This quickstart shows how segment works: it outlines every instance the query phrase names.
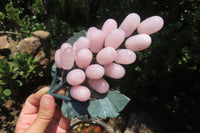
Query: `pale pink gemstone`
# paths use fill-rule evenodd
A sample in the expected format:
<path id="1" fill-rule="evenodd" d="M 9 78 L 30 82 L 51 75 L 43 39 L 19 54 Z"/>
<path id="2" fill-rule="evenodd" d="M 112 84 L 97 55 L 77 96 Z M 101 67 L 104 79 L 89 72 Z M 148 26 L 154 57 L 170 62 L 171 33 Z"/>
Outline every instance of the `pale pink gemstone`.
<path id="1" fill-rule="evenodd" d="M 162 28 L 164 24 L 164 20 L 159 16 L 154 16 L 150 17 L 141 22 L 137 29 L 138 33 L 142 34 L 140 33 L 148 34 L 152 34 L 158 31 Z"/>
<path id="2" fill-rule="evenodd" d="M 125 75 L 125 71 L 124 67 L 116 63 L 112 63 L 108 65 L 106 65 L 104 66 L 105 72 L 105 74 L 109 77 L 116 79 L 120 79 L 121 78 Z"/>
<path id="3" fill-rule="evenodd" d="M 139 15 L 135 13 L 132 13 L 128 15 L 123 21 L 119 27 L 119 29 L 122 29 L 125 33 L 125 37 L 127 37 L 131 35 L 135 30 L 140 23 L 140 16 Z"/>
<path id="4" fill-rule="evenodd" d="M 83 82 L 85 79 L 86 78 L 85 73 L 83 70 L 78 69 L 74 69 L 72 70 L 68 73 L 66 78 L 67 82 L 71 85 L 78 85 L 82 83 L 83 83 Z"/>
<path id="5" fill-rule="evenodd" d="M 129 49 L 133 51 L 140 51 L 148 48 L 151 44 L 151 37 L 147 34 L 140 34 L 132 36 L 126 40 L 125 45 L 126 48 Z"/>
<path id="6" fill-rule="evenodd" d="M 60 46 L 62 47 L 60 48 L 62 52 L 66 47 L 71 47 L 72 49 L 72 45 L 68 43 L 64 43 Z"/>
<path id="7" fill-rule="evenodd" d="M 82 49 L 77 53 L 76 58 L 76 65 L 80 68 L 85 68 L 91 63 L 93 56 L 92 52 L 88 49 L 84 48 L 85 49 Z"/>
<path id="8" fill-rule="evenodd" d="M 60 54 L 61 60 L 61 65 L 63 69 L 68 70 L 72 68 L 74 64 L 75 58 L 75 52 L 72 47 L 67 47 L 62 50 L 61 51 L 61 56 Z"/>
<path id="9" fill-rule="evenodd" d="M 107 37 L 113 30 L 117 28 L 117 22 L 113 19 L 107 19 L 104 23 L 102 27 L 102 30 L 104 33 L 106 39 Z"/>
<path id="10" fill-rule="evenodd" d="M 73 47 L 76 53 L 77 54 L 80 50 L 85 48 L 89 48 L 90 44 L 90 42 L 88 38 L 86 37 L 80 37 L 76 42 Z"/>
<path id="11" fill-rule="evenodd" d="M 109 84 L 108 83 L 105 79 L 101 78 L 99 79 L 89 79 L 88 82 L 92 89 L 94 89 L 96 92 L 104 94 L 102 93 L 104 93 L 108 92 L 109 88 Z"/>
<path id="12" fill-rule="evenodd" d="M 90 38 L 94 31 L 99 30 L 95 27 L 90 27 L 87 32 L 86 37 L 89 38 Z"/>
<path id="13" fill-rule="evenodd" d="M 87 67 L 85 72 L 87 77 L 93 79 L 97 79 L 102 78 L 105 72 L 103 67 L 101 65 L 97 64 L 94 64 L 90 65 Z"/>
<path id="14" fill-rule="evenodd" d="M 90 49 L 93 53 L 97 53 L 98 52 L 103 48 L 104 38 L 104 34 L 101 30 L 97 30 L 95 31 L 94 31 L 90 37 L 88 37 L 90 41 Z"/>
<path id="15" fill-rule="evenodd" d="M 113 47 L 115 49 L 119 47 L 124 40 L 125 38 L 125 34 L 123 30 L 119 29 L 116 29 L 112 31 L 105 40 L 105 47 Z"/>
<path id="16" fill-rule="evenodd" d="M 133 63 L 136 59 L 136 54 L 132 51 L 128 49 L 118 49 L 117 51 L 117 55 L 115 59 L 115 63 L 116 61 L 117 63 L 127 65 Z"/>
<path id="17" fill-rule="evenodd" d="M 56 51 L 54 56 L 56 65 L 58 68 L 62 68 L 61 64 L 60 55 L 60 49 L 56 50 Z"/>
<path id="18" fill-rule="evenodd" d="M 81 85 L 77 85 L 79 86 L 73 86 L 70 90 L 70 95 L 75 99 L 82 102 L 86 101 L 90 98 L 91 94 L 90 90 L 86 87 Z"/>
<path id="19" fill-rule="evenodd" d="M 114 61 L 117 54 L 115 49 L 111 47 L 108 47 L 104 48 L 100 51 L 99 52 L 96 57 L 96 60 L 99 64 L 104 65 L 110 64 L 110 63 Z"/>

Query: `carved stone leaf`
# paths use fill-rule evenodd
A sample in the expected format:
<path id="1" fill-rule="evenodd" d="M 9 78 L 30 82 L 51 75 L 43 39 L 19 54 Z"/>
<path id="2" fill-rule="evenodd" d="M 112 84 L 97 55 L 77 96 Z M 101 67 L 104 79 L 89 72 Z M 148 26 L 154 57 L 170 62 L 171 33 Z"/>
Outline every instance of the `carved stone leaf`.
<path id="1" fill-rule="evenodd" d="M 127 105 L 130 100 L 128 97 L 122 94 L 117 90 L 113 91 L 109 91 L 108 96 L 108 98 L 111 102 L 117 111 L 118 112 L 122 111 L 126 105 Z"/>
<path id="2" fill-rule="evenodd" d="M 79 119 L 83 119 L 85 120 L 89 118 L 97 119 L 98 118 L 106 119 L 107 117 L 111 117 L 113 118 L 118 116 L 120 111 L 125 107 L 130 100 L 129 98 L 122 94 L 118 91 L 114 90 L 111 90 L 106 94 L 93 93 L 93 98 L 95 98 L 96 99 L 92 99 L 86 102 L 81 102 L 73 99 L 69 101 L 64 101 L 61 108 L 62 112 L 65 117 L 69 117 L 71 119 L 77 118 Z"/>
<path id="3" fill-rule="evenodd" d="M 93 96 L 97 99 L 93 100 L 92 101 L 91 99 L 90 104 L 88 108 L 88 111 L 91 117 L 96 119 L 97 118 L 101 118 L 106 119 L 108 117 L 116 117 L 120 114 L 118 112 L 122 110 L 127 104 L 130 100 L 129 98 L 122 94 L 118 91 L 114 90 L 110 90 L 107 95 L 103 97 L 103 95 L 101 98 L 100 94 L 97 93 Z"/>
<path id="4" fill-rule="evenodd" d="M 117 117 L 119 114 L 108 98 L 102 98 L 104 99 L 99 99 L 91 101 L 90 100 L 90 105 L 88 109 L 88 111 L 92 118 L 96 119 L 99 118 L 106 119 L 108 117 Z"/>
<path id="5" fill-rule="evenodd" d="M 75 41 L 77 41 L 79 37 L 85 37 L 86 35 L 86 31 L 84 30 L 81 31 L 75 34 L 66 41 L 71 44 L 73 46 Z"/>
<path id="6" fill-rule="evenodd" d="M 73 119 L 77 118 L 83 120 L 87 120 L 88 118 L 88 113 L 87 109 L 88 105 L 88 102 L 82 102 L 75 100 L 71 99 L 73 100 L 68 101 L 64 101 L 61 108 L 62 113 L 64 116 L 69 118 L 73 120 Z"/>

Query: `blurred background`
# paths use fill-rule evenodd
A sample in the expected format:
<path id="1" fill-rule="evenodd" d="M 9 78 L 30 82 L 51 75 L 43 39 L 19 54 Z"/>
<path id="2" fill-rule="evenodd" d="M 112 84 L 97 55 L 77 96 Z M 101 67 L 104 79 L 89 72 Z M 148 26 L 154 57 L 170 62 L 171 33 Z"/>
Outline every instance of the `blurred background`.
<path id="1" fill-rule="evenodd" d="M 1 0 L 0 3 L 0 118 L 0 132 L 5 133 L 14 131 L 16 120 L 22 105 L 27 96 L 34 92 L 41 86 L 50 84 L 51 80 L 51 66 L 53 62 L 53 55 L 56 49 L 71 36 L 75 33 L 81 30 L 86 30 L 93 25 L 101 29 L 102 24 L 109 18 L 115 19 L 119 25 L 129 13 L 138 13 L 142 20 L 154 15 L 158 15 L 162 17 L 165 23 L 162 30 L 152 35 L 152 46 L 146 50 L 137 53 L 137 61 L 131 65 L 126 66 L 127 73 L 123 79 L 118 81 L 112 81 L 112 86 L 117 87 L 124 94 L 131 98 L 131 101 L 119 117 L 113 120 L 119 131 L 124 132 L 127 127 L 134 128 L 134 133 L 178 133 L 176 132 L 187 133 L 198 132 L 200 129 L 199 125 L 200 119 L 200 17 L 200 0 L 108 0 L 110 1 L 102 0 Z M 128 119 L 133 117 L 133 120 Z M 139 130 L 142 128 L 146 130 Z"/>

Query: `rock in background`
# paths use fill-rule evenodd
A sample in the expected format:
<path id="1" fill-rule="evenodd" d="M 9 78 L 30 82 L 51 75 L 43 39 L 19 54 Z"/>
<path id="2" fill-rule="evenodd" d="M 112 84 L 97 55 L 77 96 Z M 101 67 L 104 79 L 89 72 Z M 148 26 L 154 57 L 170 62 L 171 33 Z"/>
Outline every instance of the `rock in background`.
<path id="1" fill-rule="evenodd" d="M 6 35 L 2 35 L 4 36 L 0 36 L 0 59 L 2 59 L 6 57 L 9 57 L 9 55 L 14 56 L 18 49 L 17 46 L 16 42 L 10 38 Z"/>
<path id="2" fill-rule="evenodd" d="M 50 60 L 51 58 L 51 53 L 49 39 L 50 33 L 46 31 L 36 31 L 31 34 L 33 35 L 32 37 L 28 37 L 23 39 L 18 42 L 17 42 L 13 40 L 7 35 L 0 36 L 0 59 L 7 58 L 10 56 L 15 56 L 19 49 L 21 53 L 26 52 L 32 54 L 33 56 L 38 58 L 38 64 L 40 65 L 41 71 L 39 72 L 39 76 L 43 77 L 44 75 L 45 70 L 49 67 L 47 66 L 50 65 L 52 60 Z"/>

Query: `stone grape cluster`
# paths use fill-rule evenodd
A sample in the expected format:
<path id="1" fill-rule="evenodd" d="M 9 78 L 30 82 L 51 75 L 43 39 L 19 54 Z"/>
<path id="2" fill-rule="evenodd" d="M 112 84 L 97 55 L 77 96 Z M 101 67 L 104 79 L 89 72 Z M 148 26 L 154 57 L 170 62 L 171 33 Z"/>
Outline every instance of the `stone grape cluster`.
<path id="1" fill-rule="evenodd" d="M 113 19 L 109 19 L 105 21 L 101 29 L 95 27 L 91 27 L 87 30 L 86 37 L 80 37 L 73 45 L 68 43 L 63 43 L 60 48 L 55 52 L 55 58 L 56 66 L 61 69 L 69 71 L 68 72 L 66 77 L 66 81 L 71 85 L 70 92 L 71 97 L 79 101 L 83 102 L 88 100 L 91 96 L 91 88 L 98 93 L 105 94 L 109 89 L 109 83 L 104 79 L 104 75 L 114 79 L 118 79 L 122 78 L 125 74 L 125 70 L 123 66 L 124 65 L 132 64 L 136 59 L 136 55 L 135 52 L 144 50 L 149 47 L 152 41 L 150 35 L 158 31 L 162 28 L 164 23 L 162 18 L 159 16 L 153 16 L 146 19 L 141 22 L 139 15 L 135 13 L 131 13 L 124 19 L 122 23 L 118 26 L 116 21 Z M 82 82 L 87 82 L 89 86 L 84 86 Z M 133 32 L 138 34 L 133 34 Z"/>

